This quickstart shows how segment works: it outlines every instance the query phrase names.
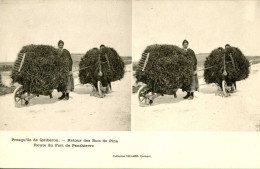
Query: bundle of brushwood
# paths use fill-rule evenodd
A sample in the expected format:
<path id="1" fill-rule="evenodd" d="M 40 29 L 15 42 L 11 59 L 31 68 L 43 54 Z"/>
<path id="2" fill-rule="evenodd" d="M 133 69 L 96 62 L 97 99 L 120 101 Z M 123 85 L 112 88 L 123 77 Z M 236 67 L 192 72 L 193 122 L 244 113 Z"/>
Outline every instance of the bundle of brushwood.
<path id="1" fill-rule="evenodd" d="M 92 84 L 96 86 L 98 80 L 99 81 L 100 80 L 103 86 L 107 86 L 110 82 L 116 81 L 121 79 L 124 77 L 125 69 L 124 71 L 125 65 L 123 60 L 114 49 L 109 47 L 106 47 L 101 49 L 95 48 L 91 49 L 88 51 L 86 53 L 81 59 L 80 63 L 79 64 L 80 71 L 79 72 L 80 83 L 82 84 L 86 84 L 88 83 Z M 101 72 L 102 74 L 99 73 Z"/>
<path id="2" fill-rule="evenodd" d="M 180 88 L 184 91 L 190 88 L 192 82 L 193 70 L 193 65 L 194 65 L 192 57 L 187 51 L 187 53 L 182 49 L 177 46 L 173 45 L 162 45 L 154 44 L 156 45 L 151 45 L 147 47 L 144 51 L 144 53 L 149 53 L 149 57 L 146 64 L 144 69 L 137 69 L 136 76 L 137 82 L 142 82 L 146 84 L 150 90 L 157 93 L 166 94 L 175 94 L 176 90 Z M 142 59 L 139 61 L 139 65 L 143 65 L 140 63 Z"/>
<path id="3" fill-rule="evenodd" d="M 229 86 L 230 86 L 237 81 L 239 81 L 245 79 L 249 76 L 250 71 L 249 70 L 250 64 L 248 60 L 241 51 L 241 50 L 236 47 L 230 47 L 226 49 L 220 47 L 218 48 L 213 50 L 207 58 L 204 64 L 205 69 L 204 72 L 204 78 L 206 83 L 215 83 L 219 85 L 219 86 L 223 86 L 221 84 L 222 80 L 225 80 Z M 222 73 L 225 72 L 224 74 Z"/>
<path id="4" fill-rule="evenodd" d="M 29 93 L 40 95 L 50 95 L 53 89 L 65 90 L 67 82 L 67 77 L 69 73 L 69 60 L 63 55 L 61 51 L 51 46 L 45 45 L 27 45 L 22 48 L 18 54 L 11 76 L 13 82 L 17 82 L 22 85 L 25 90 Z M 21 55 L 24 55 L 24 59 L 21 63 Z"/>

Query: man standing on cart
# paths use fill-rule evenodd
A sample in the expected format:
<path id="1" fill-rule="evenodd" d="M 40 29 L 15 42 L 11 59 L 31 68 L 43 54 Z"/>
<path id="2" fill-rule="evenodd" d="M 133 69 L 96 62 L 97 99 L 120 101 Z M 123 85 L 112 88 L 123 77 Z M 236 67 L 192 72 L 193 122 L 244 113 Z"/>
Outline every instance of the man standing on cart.
<path id="1" fill-rule="evenodd" d="M 190 89 L 187 90 L 187 95 L 183 98 L 186 99 L 192 100 L 194 97 L 194 92 L 198 90 L 199 86 L 198 82 L 197 69 L 197 61 L 196 56 L 193 50 L 189 48 L 188 49 L 189 42 L 186 40 L 184 40 L 182 44 L 183 45 L 183 49 L 188 55 L 192 57 L 192 72 L 193 70 L 192 83 Z"/>
<path id="2" fill-rule="evenodd" d="M 67 83 L 66 88 L 62 90 L 62 96 L 58 98 L 60 99 L 58 100 L 66 99 L 64 100 L 69 100 L 69 95 L 70 91 L 73 91 L 74 89 L 74 81 L 72 71 L 72 65 L 73 63 L 70 52 L 66 49 L 63 48 L 64 44 L 64 43 L 61 39 L 58 43 L 58 47 L 62 52 L 62 56 L 67 58 L 63 58 L 65 59 L 68 59 L 69 63 L 69 74 L 67 76 Z"/>

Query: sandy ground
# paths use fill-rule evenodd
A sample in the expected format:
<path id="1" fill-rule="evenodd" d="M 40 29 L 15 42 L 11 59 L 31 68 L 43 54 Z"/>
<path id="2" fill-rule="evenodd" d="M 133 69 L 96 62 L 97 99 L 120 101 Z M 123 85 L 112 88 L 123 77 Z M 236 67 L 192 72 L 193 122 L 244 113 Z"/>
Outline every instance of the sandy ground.
<path id="1" fill-rule="evenodd" d="M 132 130 L 145 130 L 190 131 L 255 131 L 260 129 L 260 96 L 258 90 L 260 82 L 260 64 L 251 65 L 251 73 L 249 78 L 243 81 L 237 82 L 237 91 L 227 98 L 217 95 L 217 86 L 213 84 L 205 84 L 203 78 L 199 78 L 200 88 L 199 92 L 196 92 L 194 100 L 184 100 L 182 97 L 186 94 L 180 90 L 177 91 L 178 98 L 167 95 L 156 98 L 152 106 L 144 106 L 139 104 L 137 94 L 133 94 L 132 99 Z M 204 74 L 201 71 L 199 75 Z"/>
<path id="2" fill-rule="evenodd" d="M 75 86 L 75 91 L 70 93 L 70 99 L 67 101 L 63 100 L 59 102 L 58 97 L 62 94 L 55 91 L 53 93 L 53 98 L 51 99 L 46 96 L 42 96 L 34 98 L 31 100 L 28 106 L 20 108 L 15 107 L 13 96 L 13 94 L 11 94 L 0 96 L 0 106 L 1 110 L 0 115 L 0 130 L 60 130 L 65 131 L 69 130 L 71 131 L 78 130 L 83 131 L 87 130 L 94 131 L 109 131 L 114 130 L 118 131 L 131 130 L 131 124 L 130 105 L 131 97 L 131 65 L 126 65 L 126 73 L 124 79 L 112 83 L 112 92 L 104 98 L 97 98 L 89 95 L 92 90 L 91 85 L 79 85 Z M 10 78 L 4 77 L 3 80 L 6 86 L 10 83 Z M 74 75 L 75 85 L 80 83 L 77 74 Z"/>

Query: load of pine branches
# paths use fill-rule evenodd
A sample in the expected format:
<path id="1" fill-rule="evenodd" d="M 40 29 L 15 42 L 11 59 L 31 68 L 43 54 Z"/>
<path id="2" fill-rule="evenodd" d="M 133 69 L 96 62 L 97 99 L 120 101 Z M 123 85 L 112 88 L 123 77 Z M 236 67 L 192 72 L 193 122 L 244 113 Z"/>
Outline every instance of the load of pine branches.
<path id="1" fill-rule="evenodd" d="M 140 70 L 136 70 L 136 76 L 137 82 L 142 82 L 147 84 L 148 88 L 157 93 L 166 94 L 174 94 L 174 90 L 181 88 L 184 92 L 185 91 L 190 88 L 192 81 L 192 77 L 193 73 L 192 69 L 193 63 L 192 57 L 182 49 L 177 46 L 173 45 L 162 45 L 154 44 L 156 45 L 151 45 L 147 47 L 144 51 L 145 53 L 149 53 L 149 58 L 144 71 Z"/>
<path id="2" fill-rule="evenodd" d="M 204 64 L 205 69 L 204 72 L 204 78 L 206 83 L 215 83 L 219 85 L 219 86 L 223 86 L 221 84 L 222 80 L 224 80 L 228 83 L 226 84 L 231 86 L 234 82 L 239 81 L 245 79 L 249 76 L 249 67 L 250 65 L 248 60 L 241 51 L 241 50 L 235 47 L 230 47 L 226 49 L 220 47 L 218 48 L 213 50 L 207 58 Z M 224 61 L 225 63 L 225 68 L 227 75 L 225 76 L 223 75 L 224 69 Z"/>
<path id="3" fill-rule="evenodd" d="M 67 58 L 61 52 L 61 51 L 51 46 L 45 45 L 27 45 L 22 48 L 18 54 L 25 53 L 25 57 L 24 62 L 21 68 L 20 72 L 13 69 L 11 76 L 13 82 L 17 82 L 22 85 L 25 90 L 29 93 L 40 95 L 47 95 L 51 94 L 52 90 L 55 89 L 65 90 L 67 82 L 67 76 L 69 72 L 69 62 Z"/>
<path id="4" fill-rule="evenodd" d="M 91 49 L 88 51 L 86 53 L 81 59 L 80 63 L 79 64 L 80 71 L 79 72 L 80 83 L 85 84 L 90 83 L 96 85 L 97 81 L 99 81 L 100 80 L 103 86 L 107 86 L 108 83 L 122 79 L 124 77 L 125 69 L 124 71 L 125 65 L 123 60 L 114 49 L 109 47 L 106 47 L 101 49 L 95 48 Z M 102 76 L 98 76 L 100 69 L 101 67 Z"/>

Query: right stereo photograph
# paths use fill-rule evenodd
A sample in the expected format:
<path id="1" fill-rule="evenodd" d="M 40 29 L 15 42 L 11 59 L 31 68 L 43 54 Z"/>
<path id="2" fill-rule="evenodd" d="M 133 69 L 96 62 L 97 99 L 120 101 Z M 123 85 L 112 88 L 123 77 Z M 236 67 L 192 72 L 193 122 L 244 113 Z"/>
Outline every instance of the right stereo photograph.
<path id="1" fill-rule="evenodd" d="M 260 21 L 260 1 L 166 1 L 152 0 L 144 1 L 132 1 L 132 57 L 133 61 L 132 86 L 132 122 L 131 127 L 133 131 L 260 131 L 260 97 L 258 90 L 260 82 Z"/>

